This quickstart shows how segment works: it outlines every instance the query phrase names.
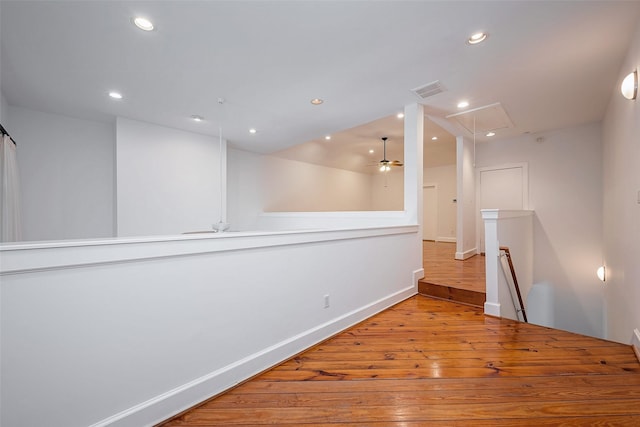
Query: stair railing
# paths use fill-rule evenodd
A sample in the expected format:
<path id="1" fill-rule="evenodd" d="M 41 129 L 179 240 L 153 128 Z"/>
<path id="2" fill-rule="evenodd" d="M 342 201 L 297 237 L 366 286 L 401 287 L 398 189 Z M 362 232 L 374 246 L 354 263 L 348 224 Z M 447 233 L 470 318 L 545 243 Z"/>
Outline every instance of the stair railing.
<path id="1" fill-rule="evenodd" d="M 520 307 L 519 310 L 516 304 L 516 302 L 513 296 L 512 286 L 508 286 L 511 294 L 512 300 L 516 314 L 521 313 L 523 318 L 524 322 L 528 323 L 528 322 L 524 305 L 516 275 L 510 252 L 509 247 L 505 246 L 500 246 L 499 249 L 501 258 L 504 256 L 508 262 L 510 273 L 517 296 L 517 300 Z M 506 278 L 508 283 L 509 282 L 507 273 L 505 269 L 504 263 L 501 262 L 502 268 Z"/>

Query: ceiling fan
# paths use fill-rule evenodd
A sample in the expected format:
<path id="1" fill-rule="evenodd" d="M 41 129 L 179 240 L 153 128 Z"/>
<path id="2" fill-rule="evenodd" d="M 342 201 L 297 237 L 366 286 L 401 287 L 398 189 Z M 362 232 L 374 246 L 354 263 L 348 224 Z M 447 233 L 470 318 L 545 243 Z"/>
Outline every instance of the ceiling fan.
<path id="1" fill-rule="evenodd" d="M 382 137 L 383 145 L 383 159 L 377 164 L 381 172 L 387 172 L 391 170 L 391 167 L 399 167 L 403 166 L 403 163 L 397 160 L 392 160 L 394 161 L 387 160 L 386 155 L 386 147 L 387 137 Z"/>

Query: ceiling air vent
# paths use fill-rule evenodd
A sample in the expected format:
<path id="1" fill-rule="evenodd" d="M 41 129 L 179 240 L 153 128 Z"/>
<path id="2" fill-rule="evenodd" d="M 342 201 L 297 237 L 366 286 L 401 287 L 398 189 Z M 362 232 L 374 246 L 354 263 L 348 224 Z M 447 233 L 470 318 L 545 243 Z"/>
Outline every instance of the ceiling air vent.
<path id="1" fill-rule="evenodd" d="M 439 81 L 437 80 L 427 84 L 410 90 L 421 99 L 425 99 L 432 96 L 444 91 L 444 89 Z"/>

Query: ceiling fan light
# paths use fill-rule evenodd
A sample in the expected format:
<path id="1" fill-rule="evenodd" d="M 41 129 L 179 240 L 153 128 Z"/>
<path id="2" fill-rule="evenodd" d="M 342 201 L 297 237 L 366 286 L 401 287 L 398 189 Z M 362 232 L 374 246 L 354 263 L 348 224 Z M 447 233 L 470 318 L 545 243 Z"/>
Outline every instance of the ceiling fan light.
<path id="1" fill-rule="evenodd" d="M 152 22 L 149 19 L 142 17 L 139 16 L 132 19 L 132 20 L 135 26 L 144 31 L 153 31 L 155 27 L 154 26 Z"/>
<path id="2" fill-rule="evenodd" d="M 621 92 L 623 96 L 627 99 L 632 100 L 636 99 L 637 95 L 638 87 L 638 76 L 637 70 L 633 71 L 626 76 L 622 82 L 621 87 Z"/>
<path id="3" fill-rule="evenodd" d="M 489 35 L 483 32 L 479 32 L 474 34 L 468 38 L 467 43 L 471 45 L 477 44 L 483 42 L 488 36 Z"/>

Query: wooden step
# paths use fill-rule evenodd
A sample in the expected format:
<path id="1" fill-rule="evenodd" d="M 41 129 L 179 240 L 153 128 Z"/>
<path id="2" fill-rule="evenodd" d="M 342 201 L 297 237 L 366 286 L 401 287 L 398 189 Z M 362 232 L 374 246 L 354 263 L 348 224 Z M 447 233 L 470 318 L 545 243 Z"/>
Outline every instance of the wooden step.
<path id="1" fill-rule="evenodd" d="M 486 300 L 486 293 L 482 292 L 462 289 L 457 288 L 447 285 L 431 283 L 423 279 L 418 282 L 418 292 L 423 295 L 440 299 L 458 302 L 482 308 Z"/>

